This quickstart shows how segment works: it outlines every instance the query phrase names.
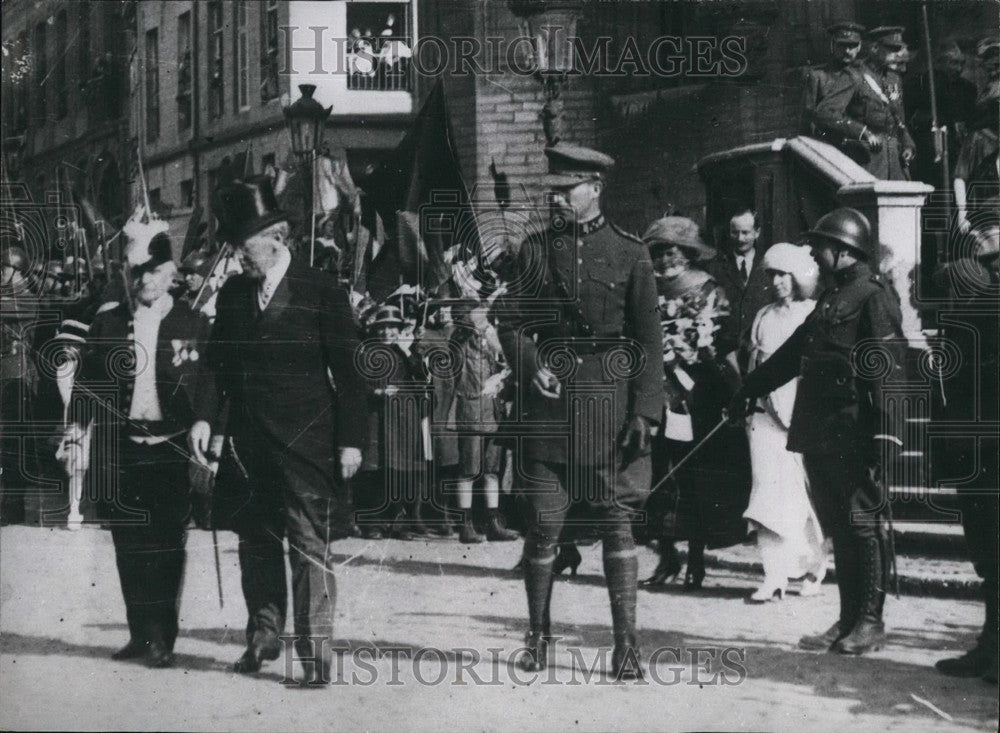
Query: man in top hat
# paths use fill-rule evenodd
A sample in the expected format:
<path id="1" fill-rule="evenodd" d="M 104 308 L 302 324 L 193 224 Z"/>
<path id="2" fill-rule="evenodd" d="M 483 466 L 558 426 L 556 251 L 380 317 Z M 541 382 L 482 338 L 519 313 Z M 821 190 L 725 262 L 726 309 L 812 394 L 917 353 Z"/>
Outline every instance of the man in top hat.
<path id="1" fill-rule="evenodd" d="M 809 317 L 770 358 L 749 374 L 730 407 L 730 417 L 741 421 L 754 401 L 800 375 L 786 448 L 803 454 L 813 500 L 825 535 L 832 537 L 840 602 L 840 617 L 826 632 L 799 640 L 803 648 L 857 655 L 879 649 L 886 639 L 882 617 L 890 558 L 882 513 L 888 499 L 883 492 L 884 469 L 894 465 L 902 447 L 899 410 L 887 409 L 888 396 L 882 387 L 904 380 L 905 344 L 898 301 L 873 269 L 876 247 L 867 218 L 852 208 L 840 208 L 820 218 L 806 235 L 818 263 L 834 282 L 821 296 Z M 866 368 L 877 361 L 879 369 Z"/>
<path id="2" fill-rule="evenodd" d="M 816 111 L 820 102 L 828 96 L 832 90 L 843 84 L 852 83 L 854 78 L 860 73 L 861 63 L 859 57 L 862 47 L 862 39 L 865 29 L 862 25 L 843 20 L 828 27 L 830 57 L 828 62 L 822 65 L 810 67 L 806 71 L 803 106 L 804 110 L 803 123 L 805 134 L 817 137 L 829 137 L 817 126 Z M 830 140 L 835 144 L 839 145 L 841 141 L 838 136 Z"/>
<path id="3" fill-rule="evenodd" d="M 594 150 L 561 143 L 545 149 L 551 172 L 542 181 L 552 192 L 552 211 L 547 231 L 523 241 L 509 277 L 509 295 L 498 302 L 499 337 L 518 384 L 513 428 L 521 433 L 518 453 L 533 512 L 525 545 L 525 577 L 530 624 L 523 666 L 534 671 L 545 667 L 551 630 L 549 612 L 556 544 L 570 505 L 587 505 L 602 531 L 604 569 L 611 599 L 614 634 L 613 671 L 618 678 L 640 676 L 635 633 L 637 561 L 626 502 L 648 496 L 650 476 L 649 439 L 662 410 L 662 342 L 652 264 L 644 243 L 608 222 L 601 211 L 601 196 L 613 158 Z"/>
<path id="4" fill-rule="evenodd" d="M 915 147 L 906 126 L 901 81 L 898 74 L 891 69 L 896 59 L 908 52 L 903 37 L 903 27 L 878 27 L 869 32 L 869 51 L 867 60 L 858 74 L 843 77 L 816 106 L 815 121 L 817 129 L 842 141 L 860 141 L 866 145 L 860 156 L 852 156 L 878 179 L 903 180 L 909 179 L 908 168 L 914 156 Z"/>
<path id="5" fill-rule="evenodd" d="M 129 271 L 131 298 L 97 314 L 87 333 L 79 375 L 75 381 L 64 450 L 81 445 L 67 467 L 71 474 L 79 468 L 90 414 L 95 414 L 93 447 L 112 445 L 110 454 L 100 453 L 90 464 L 111 472 L 113 493 L 102 511 L 110 522 L 130 638 L 113 659 L 142 658 L 151 668 L 171 667 L 178 628 L 178 606 L 184 566 L 185 526 L 189 511 L 185 434 L 193 422 L 193 387 L 197 371 L 198 346 L 194 339 L 198 319 L 183 302 L 175 301 L 168 292 L 176 272 L 167 235 L 161 232 L 151 239 L 147 256 L 134 262 Z M 110 390 L 114 400 L 110 409 L 101 409 Z M 91 407 L 83 412 L 77 406 L 90 403 Z"/>
<path id="6" fill-rule="evenodd" d="M 223 401 L 228 401 L 229 447 L 220 467 L 212 516 L 219 526 L 230 526 L 239 534 L 239 557 L 248 614 L 247 649 L 235 666 L 236 672 L 252 673 L 281 653 L 280 635 L 284 631 L 287 606 L 283 536 L 289 537 L 296 649 L 311 682 L 327 683 L 330 659 L 327 645 L 333 632 L 335 593 L 334 564 L 328 543 L 350 533 L 348 481 L 360 466 L 363 435 L 359 421 L 365 410 L 364 384 L 353 365 L 358 342 L 348 295 L 331 276 L 292 258 L 288 245 L 289 227 L 285 213 L 278 208 L 269 177 L 254 176 L 217 190 L 214 208 L 223 234 L 236 251 L 244 271 L 230 278 L 219 292 L 216 319 L 204 358 L 196 421 L 188 440 L 197 459 L 204 461 Z"/>

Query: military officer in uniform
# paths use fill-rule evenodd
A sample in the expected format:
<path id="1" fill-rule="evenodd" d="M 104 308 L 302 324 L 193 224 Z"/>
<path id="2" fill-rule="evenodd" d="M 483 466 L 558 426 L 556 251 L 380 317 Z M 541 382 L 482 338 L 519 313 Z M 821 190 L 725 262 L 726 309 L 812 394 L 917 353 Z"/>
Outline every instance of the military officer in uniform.
<path id="1" fill-rule="evenodd" d="M 523 242 L 515 260 L 508 296 L 497 304 L 502 345 L 517 379 L 516 411 L 522 471 L 532 509 L 525 547 L 525 575 L 530 627 L 521 666 L 536 671 L 545 668 L 551 631 L 549 612 L 556 544 L 570 506 L 585 505 L 602 533 L 604 569 L 610 596 L 614 636 L 613 671 L 618 679 L 641 677 L 635 633 L 637 560 L 627 503 L 648 496 L 650 480 L 649 440 L 662 408 L 662 344 L 652 263 L 643 242 L 607 222 L 601 211 L 600 198 L 613 158 L 593 150 L 561 143 L 546 149 L 551 171 L 543 183 L 552 191 L 552 216 L 546 233 Z"/>
<path id="2" fill-rule="evenodd" d="M 814 118 L 816 129 L 843 142 L 858 141 L 864 143 L 867 149 L 862 157 L 854 157 L 871 173 L 879 179 L 904 180 L 909 179 L 908 166 L 914 155 L 915 145 L 906 127 L 901 82 L 898 74 L 891 70 L 894 59 L 907 52 L 901 27 L 879 27 L 869 33 L 870 44 L 868 58 L 857 74 L 842 75 L 816 107 Z"/>
<path id="3" fill-rule="evenodd" d="M 861 73 L 861 63 L 859 56 L 862 46 L 862 37 L 866 29 L 859 24 L 851 22 L 839 22 L 825 29 L 830 37 L 830 60 L 825 64 L 808 68 L 806 72 L 803 106 L 804 110 L 803 129 L 805 134 L 821 138 L 828 137 L 817 124 L 816 113 L 819 103 L 835 89 L 842 85 L 852 84 Z M 839 146 L 842 140 L 839 136 L 830 141 Z"/>
<path id="4" fill-rule="evenodd" d="M 773 356 L 749 375 L 733 400 L 730 415 L 744 415 L 756 399 L 801 375 L 786 448 L 804 454 L 810 489 L 824 532 L 832 537 L 840 599 L 840 618 L 823 634 L 803 637 L 799 646 L 810 649 L 832 649 L 845 654 L 860 654 L 880 648 L 885 637 L 882 613 L 890 558 L 881 516 L 886 500 L 881 491 L 882 467 L 893 463 L 902 445 L 895 415 L 885 409 L 883 386 L 903 379 L 905 351 L 899 306 L 892 292 L 873 271 L 875 250 L 869 222 L 859 211 L 843 207 L 823 216 L 807 234 L 815 258 L 832 282 L 808 318 Z"/>

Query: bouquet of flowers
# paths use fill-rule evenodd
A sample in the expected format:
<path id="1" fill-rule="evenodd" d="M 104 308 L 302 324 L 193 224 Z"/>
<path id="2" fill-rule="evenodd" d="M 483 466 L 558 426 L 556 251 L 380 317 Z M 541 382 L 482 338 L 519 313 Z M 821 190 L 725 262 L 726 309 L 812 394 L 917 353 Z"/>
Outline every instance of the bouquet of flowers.
<path id="1" fill-rule="evenodd" d="M 692 365 L 715 357 L 714 334 L 719 328 L 718 320 L 729 314 L 728 305 L 719 295 L 719 291 L 714 288 L 694 289 L 679 297 L 671 298 L 660 296 L 659 300 L 663 341 L 663 362 L 668 365 Z"/>

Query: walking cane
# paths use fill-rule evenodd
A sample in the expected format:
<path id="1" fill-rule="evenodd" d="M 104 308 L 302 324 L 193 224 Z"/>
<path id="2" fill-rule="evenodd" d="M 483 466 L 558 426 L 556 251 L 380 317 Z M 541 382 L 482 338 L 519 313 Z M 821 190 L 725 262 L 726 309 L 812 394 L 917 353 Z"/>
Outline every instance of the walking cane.
<path id="1" fill-rule="evenodd" d="M 217 580 L 217 586 L 220 608 L 224 608 L 224 602 L 221 572 L 221 566 L 218 542 L 217 530 L 213 526 L 212 531 L 212 535 L 215 565 Z"/>
<path id="2" fill-rule="evenodd" d="M 650 489 L 650 494 L 663 484 L 678 470 L 717 432 L 728 422 L 728 415 L 724 414 L 720 420 L 705 437 L 686 454 L 667 474 Z"/>

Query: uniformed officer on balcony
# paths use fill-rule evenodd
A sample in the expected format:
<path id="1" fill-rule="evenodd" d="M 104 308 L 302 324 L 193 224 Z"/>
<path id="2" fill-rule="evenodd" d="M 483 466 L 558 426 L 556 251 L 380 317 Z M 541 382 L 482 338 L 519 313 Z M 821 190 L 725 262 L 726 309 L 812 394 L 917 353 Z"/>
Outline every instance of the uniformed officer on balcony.
<path id="1" fill-rule="evenodd" d="M 853 156 L 876 178 L 890 180 L 909 180 L 908 167 L 914 156 L 915 145 L 906 127 L 901 83 L 898 73 L 890 68 L 908 53 L 903 37 L 903 27 L 877 27 L 869 32 L 869 50 L 867 60 L 857 74 L 845 75 L 832 87 L 826 97 L 817 104 L 814 119 L 817 129 L 847 143 L 851 141 L 860 141 L 867 149 L 861 157 Z"/>
<path id="2" fill-rule="evenodd" d="M 817 126 L 816 113 L 819 103 L 840 85 L 852 83 L 861 72 L 862 63 L 859 57 L 862 47 L 862 39 L 865 29 L 861 24 L 845 21 L 830 26 L 826 30 L 830 38 L 830 57 L 828 62 L 821 65 L 809 67 L 806 73 L 803 105 L 804 109 L 804 132 L 808 135 L 823 138 L 825 133 Z M 834 139 L 833 144 L 839 145 L 840 139 Z"/>
<path id="3" fill-rule="evenodd" d="M 905 348 L 899 304 L 894 294 L 873 270 L 876 254 L 869 221 L 855 209 L 840 208 L 820 218 L 807 235 L 815 259 L 832 280 L 811 314 L 771 358 L 747 376 L 729 411 L 734 418 L 745 415 L 756 399 L 801 375 L 786 448 L 804 454 L 812 497 L 825 534 L 832 538 L 840 600 L 840 617 L 825 633 L 800 639 L 802 648 L 860 654 L 880 648 L 885 638 L 882 616 L 890 560 L 883 520 L 887 499 L 884 493 L 883 469 L 896 463 L 902 447 L 899 411 L 887 409 L 886 386 L 904 379 Z"/>
<path id="4" fill-rule="evenodd" d="M 530 625 L 522 667 L 537 671 L 545 668 L 551 632 L 549 612 L 556 547 L 569 507 L 585 504 L 602 534 L 604 569 L 610 596 L 614 636 L 613 673 L 619 679 L 640 677 L 635 632 L 636 618 L 637 560 L 627 504 L 648 495 L 651 475 L 649 449 L 651 431 L 662 411 L 662 340 L 653 267 L 644 243 L 608 222 L 601 211 L 601 194 L 614 159 L 595 150 L 559 143 L 546 149 L 551 171 L 543 181 L 553 194 L 548 230 L 523 242 L 513 265 L 507 297 L 498 302 L 500 340 L 517 379 L 516 413 L 521 465 L 532 510 L 525 546 L 525 577 Z"/>

